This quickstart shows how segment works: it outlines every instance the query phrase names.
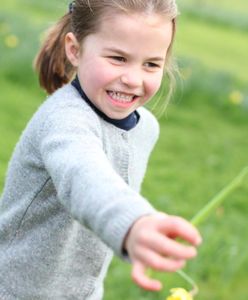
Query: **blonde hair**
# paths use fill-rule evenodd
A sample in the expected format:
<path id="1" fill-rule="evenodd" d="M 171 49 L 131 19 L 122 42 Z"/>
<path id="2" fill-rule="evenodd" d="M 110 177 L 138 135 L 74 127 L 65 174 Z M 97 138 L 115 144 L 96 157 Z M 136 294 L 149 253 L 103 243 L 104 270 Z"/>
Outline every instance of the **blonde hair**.
<path id="1" fill-rule="evenodd" d="M 173 27 L 173 36 L 166 59 L 165 74 L 169 79 L 169 90 L 168 94 L 171 94 L 174 84 L 174 68 L 172 60 L 172 49 L 176 28 L 176 19 L 178 12 L 175 0 L 76 0 L 71 3 L 69 12 L 65 15 L 49 30 L 45 40 L 34 62 L 34 67 L 38 73 L 40 85 L 50 94 L 72 80 L 76 70 L 71 64 L 67 58 L 65 51 L 64 42 L 66 34 L 70 32 L 74 33 L 80 45 L 85 37 L 98 31 L 101 21 L 106 14 L 113 13 L 153 13 L 161 15 L 172 21 Z"/>

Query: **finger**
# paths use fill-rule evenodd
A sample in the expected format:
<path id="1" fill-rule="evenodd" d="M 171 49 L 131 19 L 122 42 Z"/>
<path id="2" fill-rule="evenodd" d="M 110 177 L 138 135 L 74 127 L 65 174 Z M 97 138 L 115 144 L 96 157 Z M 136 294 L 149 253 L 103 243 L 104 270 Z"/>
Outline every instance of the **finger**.
<path id="1" fill-rule="evenodd" d="M 201 242 L 201 237 L 198 231 L 191 223 L 180 217 L 174 216 L 164 216 L 163 222 L 162 220 L 159 225 L 159 229 L 167 235 L 173 238 L 179 237 L 185 240 L 194 245 L 199 245 Z"/>
<path id="2" fill-rule="evenodd" d="M 135 283 L 142 288 L 146 290 L 153 291 L 157 291 L 161 290 L 162 286 L 161 282 L 158 281 L 150 278 L 145 274 L 146 268 L 144 265 L 139 262 L 135 262 L 137 263 L 134 263 L 132 271 L 132 278 Z"/>
<path id="3" fill-rule="evenodd" d="M 153 251 L 149 249 L 143 249 L 143 251 L 139 252 L 138 256 L 136 258 L 144 265 L 153 269 L 160 271 L 170 272 L 174 272 L 182 268 L 185 264 L 185 260 L 179 260 L 167 257 L 164 257 Z"/>
<path id="4" fill-rule="evenodd" d="M 153 235 L 149 237 L 149 242 L 146 243 L 146 246 L 150 248 L 152 250 L 164 256 L 167 256 L 175 258 L 180 260 L 181 259 L 190 259 L 196 256 L 197 252 L 195 248 L 196 247 L 188 246 L 184 245 L 161 234 L 153 234 Z"/>

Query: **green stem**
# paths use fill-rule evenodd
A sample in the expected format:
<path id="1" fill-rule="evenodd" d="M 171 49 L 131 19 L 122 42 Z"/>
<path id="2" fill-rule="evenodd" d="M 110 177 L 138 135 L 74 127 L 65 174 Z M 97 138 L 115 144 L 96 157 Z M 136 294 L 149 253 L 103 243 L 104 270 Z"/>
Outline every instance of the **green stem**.
<path id="1" fill-rule="evenodd" d="M 195 296 L 198 292 L 198 287 L 197 285 L 191 277 L 181 270 L 177 270 L 176 273 L 182 277 L 185 281 L 191 285 L 193 289 L 190 292 L 192 296 Z"/>
<path id="2" fill-rule="evenodd" d="M 209 214 L 221 204 L 228 195 L 236 189 L 242 184 L 243 180 L 248 173 L 248 166 L 246 166 L 231 182 L 227 185 L 215 196 L 191 219 L 191 223 L 196 226 L 206 219 Z M 194 296 L 198 293 L 198 288 L 196 284 L 193 279 L 181 270 L 178 270 L 177 273 L 190 284 L 193 288 L 190 293 Z"/>
<path id="3" fill-rule="evenodd" d="M 196 226 L 200 224 L 201 222 L 205 220 L 208 215 L 221 204 L 228 195 L 241 185 L 244 178 L 248 173 L 248 166 L 246 166 L 230 183 L 226 186 L 215 196 L 209 201 L 207 205 L 202 208 L 191 220 L 191 223 Z"/>

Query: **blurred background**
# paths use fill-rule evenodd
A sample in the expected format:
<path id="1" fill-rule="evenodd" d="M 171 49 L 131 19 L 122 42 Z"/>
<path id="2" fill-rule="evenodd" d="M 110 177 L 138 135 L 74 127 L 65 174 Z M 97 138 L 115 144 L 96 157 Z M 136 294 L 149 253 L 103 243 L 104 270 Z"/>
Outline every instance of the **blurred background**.
<path id="1" fill-rule="evenodd" d="M 171 214 L 177 214 L 189 219 L 202 207 L 248 163 L 248 32 L 248 2 L 244 0 L 177 0 L 181 14 L 178 20 L 178 30 L 175 46 L 175 52 L 180 69 L 181 75 L 176 92 L 164 116 L 159 118 L 161 128 L 160 139 L 152 155 L 143 186 L 143 194 L 159 209 Z M 32 62 L 42 40 L 43 32 L 68 10 L 68 0 L 2 0 L 0 12 L 0 168 L 0 194 L 3 188 L 5 173 L 11 154 L 21 132 L 34 112 L 46 97 L 45 93 L 39 88 L 37 78 L 32 69 Z M 214 212 L 200 227 L 204 240 L 197 259 L 189 263 L 185 270 L 199 284 L 200 292 L 196 298 L 202 300 L 247 300 L 248 255 L 247 248 L 248 224 L 247 220 L 248 208 L 248 179 L 241 188 L 227 198 L 225 203 Z M 176 274 L 156 274 L 164 282 L 164 288 L 159 294 L 142 291 L 131 282 L 130 275 L 130 266 L 115 257 L 106 281 L 105 300 L 165 299 L 171 287 L 181 286 L 191 288 Z"/>

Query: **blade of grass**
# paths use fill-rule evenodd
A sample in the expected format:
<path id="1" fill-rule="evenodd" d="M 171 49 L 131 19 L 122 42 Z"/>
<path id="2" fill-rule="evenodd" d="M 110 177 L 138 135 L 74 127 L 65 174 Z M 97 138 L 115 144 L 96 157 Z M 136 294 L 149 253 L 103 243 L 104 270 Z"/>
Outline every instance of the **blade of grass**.
<path id="1" fill-rule="evenodd" d="M 191 223 L 196 226 L 198 225 L 207 218 L 209 214 L 219 206 L 226 198 L 228 196 L 236 189 L 242 185 L 243 180 L 248 173 L 248 166 L 247 166 L 227 185 L 215 196 L 191 219 Z"/>

